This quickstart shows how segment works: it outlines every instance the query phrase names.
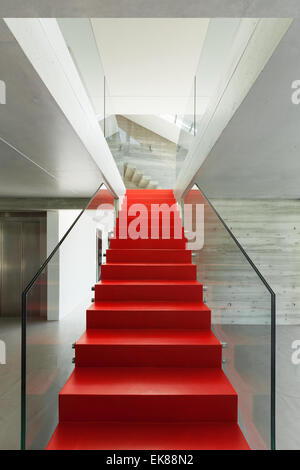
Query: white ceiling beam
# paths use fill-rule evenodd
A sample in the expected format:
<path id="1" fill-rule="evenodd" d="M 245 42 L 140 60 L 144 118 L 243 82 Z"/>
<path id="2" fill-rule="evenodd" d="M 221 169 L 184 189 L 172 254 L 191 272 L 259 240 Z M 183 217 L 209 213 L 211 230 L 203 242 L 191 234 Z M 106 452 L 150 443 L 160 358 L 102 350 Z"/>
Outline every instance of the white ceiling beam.
<path id="1" fill-rule="evenodd" d="M 108 186 L 115 196 L 121 196 L 126 190 L 118 169 L 96 117 L 88 96 L 55 18 L 10 18 L 4 20 L 23 50 L 25 54 L 72 126 L 100 170 Z"/>

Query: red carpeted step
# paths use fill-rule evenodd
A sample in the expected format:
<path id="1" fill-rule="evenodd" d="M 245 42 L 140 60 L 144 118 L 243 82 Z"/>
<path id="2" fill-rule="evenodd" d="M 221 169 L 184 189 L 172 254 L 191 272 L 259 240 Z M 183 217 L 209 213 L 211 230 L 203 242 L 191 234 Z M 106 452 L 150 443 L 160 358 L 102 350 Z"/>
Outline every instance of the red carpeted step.
<path id="1" fill-rule="evenodd" d="M 150 200 L 165 201 L 172 200 L 176 201 L 174 194 L 168 193 L 150 193 L 138 192 L 135 194 L 131 193 L 127 191 L 126 195 L 124 197 L 126 196 L 128 200 L 134 200 L 132 201 L 141 200 Z"/>
<path id="2" fill-rule="evenodd" d="M 156 198 L 163 197 L 173 197 L 174 199 L 174 194 L 173 190 L 167 189 L 127 189 L 126 194 L 127 197 L 131 196 L 135 198 L 140 196 L 143 197 L 147 198 L 151 196 L 158 197 Z"/>
<path id="3" fill-rule="evenodd" d="M 210 330 L 146 329 L 106 329 L 100 330 L 88 329 L 75 344 L 76 367 L 101 367 L 134 366 L 157 367 L 221 367 L 222 345 Z"/>
<path id="4" fill-rule="evenodd" d="M 176 206 L 179 211 L 179 207 L 175 199 L 176 198 L 158 198 L 150 197 L 146 199 L 147 198 L 135 198 L 127 197 L 126 199 L 124 198 L 120 206 L 120 209 L 122 209 L 130 206 L 136 204 L 149 204 L 147 205 L 156 204 L 160 204 L 158 205 L 166 204 L 169 206 L 176 205 Z"/>
<path id="5" fill-rule="evenodd" d="M 119 280 L 115 281 L 105 281 L 101 281 L 95 285 L 95 301 L 119 299 L 120 300 L 161 300 L 182 301 L 186 299 L 190 301 L 202 301 L 203 291 L 203 286 L 197 281 L 135 281 L 123 281 Z"/>
<path id="6" fill-rule="evenodd" d="M 184 229 L 182 226 L 182 222 L 179 220 L 174 223 L 174 220 L 172 219 L 166 222 L 166 225 L 163 225 L 161 219 L 157 220 L 155 219 L 151 220 L 151 218 L 143 218 L 140 220 L 142 228 L 147 228 L 150 237 L 155 238 L 154 234 L 158 233 L 159 236 L 162 236 L 162 229 L 163 227 L 165 232 L 169 230 L 172 238 L 175 232 L 177 236 L 182 233 L 184 237 Z M 123 234 L 125 228 L 125 232 L 130 226 L 131 222 L 136 220 L 136 217 L 128 217 L 128 220 L 121 220 L 117 219 L 116 224 L 116 228 L 115 226 L 114 232 L 118 234 Z M 136 227 L 136 224 L 133 226 Z"/>
<path id="7" fill-rule="evenodd" d="M 48 445 L 48 450 L 118 450 L 195 450 L 249 450 L 249 447 L 237 423 L 233 422 L 219 422 L 214 422 L 100 422 L 63 422 L 59 423 Z"/>
<path id="8" fill-rule="evenodd" d="M 191 250 L 179 249 L 126 249 L 128 250 L 120 249 L 111 249 L 111 248 L 107 250 L 106 255 L 107 263 L 176 263 L 191 263 Z"/>
<path id="9" fill-rule="evenodd" d="M 173 222 L 169 223 L 167 222 L 165 226 L 161 223 L 153 223 L 146 220 L 145 223 L 141 223 L 141 224 L 136 230 L 136 223 L 134 227 L 130 226 L 130 222 L 118 224 L 118 220 L 113 232 L 114 238 L 124 239 L 132 238 L 132 230 L 134 230 L 134 234 L 138 229 L 142 233 L 146 233 L 148 238 L 155 239 L 159 239 L 163 238 L 168 239 L 184 239 L 185 233 L 181 222 L 174 226 Z"/>
<path id="10" fill-rule="evenodd" d="M 196 265 L 190 264 L 150 264 L 137 264 L 115 263 L 113 264 L 105 264 L 101 266 L 101 279 L 104 280 L 159 280 L 196 280 L 197 276 L 197 269 Z"/>
<path id="11" fill-rule="evenodd" d="M 221 369 L 217 368 L 202 369 L 190 368 L 161 368 L 133 367 L 125 368 L 112 367 L 96 368 L 76 368 L 60 393 L 59 400 L 59 413 L 60 421 L 171 421 L 235 421 L 237 417 L 237 395 L 227 378 Z"/>
<path id="12" fill-rule="evenodd" d="M 113 301 L 107 302 L 97 302 L 91 305 L 87 311 L 86 316 L 88 329 L 98 329 L 102 328 L 109 329 L 119 328 L 132 329 L 136 328 L 141 329 L 151 328 L 184 329 L 209 329 L 211 325 L 211 311 L 205 304 L 198 302 L 168 302 L 150 301 L 146 302 L 140 301 L 129 301 L 125 302 Z"/>
<path id="13" fill-rule="evenodd" d="M 164 215 L 160 212 L 155 211 L 141 212 L 143 213 L 137 212 L 132 214 L 131 212 L 121 210 L 118 215 L 117 222 L 121 224 L 128 223 L 128 224 L 134 220 L 138 217 L 142 221 L 148 220 L 152 221 L 156 223 L 160 223 L 164 220 L 170 221 L 170 224 L 179 223 L 182 227 L 182 220 L 179 212 L 171 212 L 170 215 L 166 214 Z"/>
<path id="14" fill-rule="evenodd" d="M 135 240 L 131 238 L 122 239 L 110 238 L 110 248 L 113 249 L 185 249 L 187 241 L 185 238 L 177 239 L 150 239 L 152 238 L 143 239 L 139 238 Z"/>

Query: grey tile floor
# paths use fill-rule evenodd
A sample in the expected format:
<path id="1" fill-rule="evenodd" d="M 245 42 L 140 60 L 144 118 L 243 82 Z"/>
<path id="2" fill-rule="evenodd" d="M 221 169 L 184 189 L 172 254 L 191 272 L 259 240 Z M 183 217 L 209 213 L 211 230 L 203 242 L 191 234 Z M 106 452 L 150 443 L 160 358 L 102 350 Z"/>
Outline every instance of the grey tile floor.
<path id="1" fill-rule="evenodd" d="M 79 337 L 84 328 L 85 319 L 83 313 L 73 314 L 59 322 L 44 322 L 36 321 L 30 322 L 28 337 L 28 345 L 29 391 L 31 396 L 28 400 L 28 440 L 33 448 L 43 448 L 55 426 L 57 418 L 57 397 L 60 389 L 73 368 L 71 360 L 74 353 L 70 345 Z M 277 326 L 277 449 L 300 449 L 300 365 L 293 364 L 291 358 L 293 352 L 292 345 L 293 340 L 300 340 L 300 326 Z M 7 363 L 0 366 L 0 449 L 18 449 L 20 440 L 20 321 L 16 319 L 0 319 L 0 339 L 6 342 L 7 350 Z M 236 347 L 232 349 L 236 351 L 233 363 L 241 376 L 247 377 L 247 371 L 243 370 L 242 354 L 240 348 Z M 265 400 L 258 404 L 254 421 L 260 431 L 260 415 L 264 408 L 269 406 L 269 398 L 264 396 Z M 253 369 L 250 378 L 248 373 L 248 379 L 253 382 Z M 238 332 L 239 327 L 235 325 L 234 335 Z M 260 354 L 260 363 L 264 361 L 264 356 Z M 254 325 L 252 334 L 256 334 Z"/>

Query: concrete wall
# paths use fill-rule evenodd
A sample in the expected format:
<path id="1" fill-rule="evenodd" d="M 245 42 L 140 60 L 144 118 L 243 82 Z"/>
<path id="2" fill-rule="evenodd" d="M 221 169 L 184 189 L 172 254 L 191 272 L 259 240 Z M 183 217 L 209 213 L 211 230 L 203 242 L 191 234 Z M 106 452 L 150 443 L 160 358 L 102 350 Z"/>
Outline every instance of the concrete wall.
<path id="1" fill-rule="evenodd" d="M 300 288 L 299 284 L 300 274 L 300 200 L 213 200 L 212 202 L 227 224 L 276 293 L 277 297 L 277 324 L 286 325 L 300 324 Z M 249 281 L 249 274 L 251 270 L 244 264 L 239 269 L 239 276 L 241 281 L 248 278 L 248 294 L 252 305 L 262 298 L 264 307 L 268 306 L 267 297 L 264 293 L 265 289 L 261 288 L 259 282 Z M 230 282 L 234 282 L 232 278 L 232 269 L 228 268 L 227 273 L 230 278 Z M 232 295 L 233 306 L 235 299 L 235 293 L 233 290 Z M 215 279 L 219 273 L 210 273 Z"/>

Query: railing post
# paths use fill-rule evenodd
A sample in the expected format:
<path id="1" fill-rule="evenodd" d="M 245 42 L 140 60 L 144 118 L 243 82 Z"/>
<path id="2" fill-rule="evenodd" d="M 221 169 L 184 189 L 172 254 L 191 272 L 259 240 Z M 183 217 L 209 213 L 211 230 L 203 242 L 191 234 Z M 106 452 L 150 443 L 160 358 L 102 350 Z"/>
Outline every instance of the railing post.
<path id="1" fill-rule="evenodd" d="M 26 334 L 27 312 L 27 293 L 25 290 L 22 294 L 22 319 L 21 342 L 21 450 L 26 450 Z"/>
<path id="2" fill-rule="evenodd" d="M 273 291 L 271 294 L 271 450 L 276 450 L 276 296 Z"/>

